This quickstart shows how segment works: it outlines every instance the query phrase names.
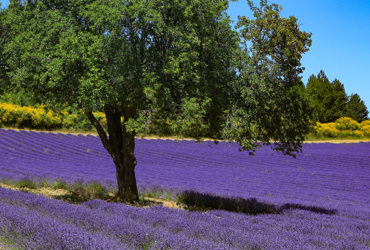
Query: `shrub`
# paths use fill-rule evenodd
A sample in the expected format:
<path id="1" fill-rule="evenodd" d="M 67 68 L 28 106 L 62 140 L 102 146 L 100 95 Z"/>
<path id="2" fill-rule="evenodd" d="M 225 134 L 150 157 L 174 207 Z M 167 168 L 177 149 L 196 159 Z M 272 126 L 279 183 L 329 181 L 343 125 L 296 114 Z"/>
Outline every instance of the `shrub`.
<path id="1" fill-rule="evenodd" d="M 52 183 L 52 188 L 55 189 L 63 189 L 67 190 L 69 189 L 69 185 L 63 180 L 56 180 L 58 181 L 54 181 L 53 185 Z"/>
<path id="2" fill-rule="evenodd" d="M 16 184 L 17 187 L 22 188 L 36 189 L 37 187 L 37 186 L 34 181 L 27 179 L 23 179 L 19 181 Z"/>
<path id="3" fill-rule="evenodd" d="M 86 192 L 86 196 L 87 195 L 92 198 L 98 198 L 102 199 L 106 197 L 107 196 L 107 192 L 106 188 L 99 183 L 100 182 L 94 182 L 94 181 L 86 184 L 85 188 Z"/>
<path id="4" fill-rule="evenodd" d="M 38 183 L 39 187 L 44 188 L 49 188 L 50 186 L 50 184 L 48 183 L 49 182 L 43 179 L 40 179 Z"/>
<path id="5" fill-rule="evenodd" d="M 362 132 L 364 136 L 370 137 L 370 122 L 369 125 L 362 126 L 361 131 Z"/>
<path id="6" fill-rule="evenodd" d="M 364 120 L 366 121 L 362 121 L 360 125 L 362 126 L 360 127 L 370 126 L 370 120 Z"/>
<path id="7" fill-rule="evenodd" d="M 108 190 L 101 184 L 97 181 L 92 181 L 85 184 L 82 180 L 77 180 L 71 188 L 73 199 L 75 201 L 85 201 L 91 199 L 104 199 L 102 200 L 109 198 Z"/>
<path id="8" fill-rule="evenodd" d="M 83 113 L 80 111 L 71 112 L 66 109 L 56 112 L 47 109 L 46 106 L 42 105 L 38 107 L 33 107 L 21 106 L 13 104 L 7 103 L 0 103 L 0 126 L 4 126 L 20 128 L 49 129 L 61 128 L 81 130 L 93 130 L 93 127 Z M 100 121 L 103 126 L 106 127 L 106 121 L 105 114 L 101 112 L 93 112 L 98 121 Z"/>
<path id="9" fill-rule="evenodd" d="M 320 135 L 318 136 L 332 137 L 336 137 L 339 135 L 340 131 L 336 128 L 334 123 L 321 123 L 317 122 L 316 126 L 314 128 L 315 134 Z"/>
<path id="10" fill-rule="evenodd" d="M 76 111 L 71 113 L 64 110 L 61 113 L 63 128 L 69 129 L 73 129 L 86 131 L 93 130 L 94 128 L 84 114 L 80 111 Z M 101 124 L 102 126 L 106 128 L 107 127 L 105 114 L 101 112 L 93 112 L 93 113 L 96 118 Z"/>
<path id="11" fill-rule="evenodd" d="M 46 129 L 62 127 L 62 121 L 60 117 L 55 113 L 46 109 L 45 106 L 37 107 L 24 107 L 8 103 L 0 103 L 0 125 L 4 126 L 8 126 L 21 128 L 25 127 L 32 128 L 42 128 Z"/>
<path id="12" fill-rule="evenodd" d="M 356 137 L 359 138 L 364 137 L 364 133 L 363 132 L 359 130 L 354 130 L 356 131 L 350 131 L 350 136 Z"/>
<path id="13" fill-rule="evenodd" d="M 338 119 L 337 119 L 335 123 L 335 128 L 341 131 L 348 130 L 352 131 L 357 130 L 359 130 L 361 126 L 360 125 L 358 122 L 348 117 L 343 117 Z"/>
<path id="14" fill-rule="evenodd" d="M 353 138 L 357 138 L 370 137 L 370 120 L 363 121 L 362 123 L 357 123 L 359 122 L 347 117 L 343 117 L 338 119 L 335 123 L 321 123 L 317 122 L 313 129 L 313 133 L 317 136 L 329 137 L 336 138 L 334 137 L 344 138 L 348 137 Z"/>

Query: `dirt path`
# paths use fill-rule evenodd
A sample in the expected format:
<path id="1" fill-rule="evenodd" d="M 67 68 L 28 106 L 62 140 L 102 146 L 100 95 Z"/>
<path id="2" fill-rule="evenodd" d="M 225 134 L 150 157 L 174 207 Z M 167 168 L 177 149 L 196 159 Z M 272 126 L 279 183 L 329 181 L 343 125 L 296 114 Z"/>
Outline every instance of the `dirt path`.
<path id="1" fill-rule="evenodd" d="M 43 188 L 34 189 L 24 188 L 20 188 L 15 186 L 2 183 L 0 183 L 0 187 L 13 190 L 16 191 L 22 191 L 31 193 L 36 194 L 42 195 L 49 198 L 55 198 L 59 196 L 63 196 L 69 194 L 69 191 L 62 189 Z"/>

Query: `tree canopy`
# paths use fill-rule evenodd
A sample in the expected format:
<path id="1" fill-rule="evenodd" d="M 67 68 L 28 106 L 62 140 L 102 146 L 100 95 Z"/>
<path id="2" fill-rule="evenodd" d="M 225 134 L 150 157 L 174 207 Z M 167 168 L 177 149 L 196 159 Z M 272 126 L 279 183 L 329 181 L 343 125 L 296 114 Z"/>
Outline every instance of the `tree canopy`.
<path id="1" fill-rule="evenodd" d="M 367 119 L 368 119 L 368 115 L 369 113 L 365 104 L 358 94 L 353 94 L 351 95 L 350 95 L 347 104 L 346 102 L 345 115 L 347 117 L 349 117 L 357 121 L 357 122 L 361 122 Z"/>
<path id="2" fill-rule="evenodd" d="M 5 20 L 5 16 L 0 3 L 0 94 L 2 94 L 9 84 L 9 78 L 7 74 L 9 69 L 8 68 L 6 60 L 6 55 L 4 52 L 4 47 L 8 40 L 8 30 L 4 20 Z"/>
<path id="3" fill-rule="evenodd" d="M 227 111 L 227 119 L 223 134 L 224 138 L 238 142 L 245 150 L 254 150 L 263 144 L 270 144 L 271 140 L 276 141 L 273 145 L 274 149 L 289 154 L 300 149 L 300 142 L 304 141 L 304 136 L 308 131 L 308 122 L 310 115 L 309 108 L 303 94 L 304 90 L 300 74 L 304 70 L 300 62 L 302 55 L 307 51 L 311 44 L 311 34 L 301 31 L 295 17 L 284 18 L 280 16 L 282 8 L 276 4 L 269 5 L 266 0 L 262 0 L 259 7 L 255 6 L 252 1 L 247 1 L 254 14 L 254 18 L 240 17 L 236 27 L 240 29 L 241 45 L 235 60 L 235 65 L 237 76 L 232 85 L 232 101 L 230 107 Z"/>
<path id="4" fill-rule="evenodd" d="M 9 28 L 8 34 L 10 38 L 4 45 L 4 57 L 9 68 L 6 74 L 11 85 L 31 92 L 46 104 L 61 104 L 78 105 L 95 127 L 104 146 L 111 155 L 117 169 L 118 197 L 125 201 L 138 200 L 135 172 L 136 161 L 134 153 L 136 133 L 144 130 L 148 124 L 169 120 L 173 121 L 170 126 L 181 134 L 197 137 L 205 131 L 212 137 L 238 142 L 242 149 L 253 152 L 263 144 L 271 145 L 274 149 L 290 155 L 300 150 L 302 141 L 309 128 L 309 118 L 308 105 L 302 93 L 301 74 L 303 70 L 300 60 L 311 44 L 311 34 L 301 31 L 295 17 L 284 18 L 280 16 L 281 7 L 275 4 L 269 5 L 266 0 L 261 0 L 258 8 L 250 0 L 248 2 L 255 16 L 251 19 L 241 16 L 236 28 L 240 31 L 234 30 L 226 13 L 228 0 L 113 0 L 109 1 L 87 0 L 29 0 L 25 1 L 12 1 L 4 13 L 2 24 Z M 107 120 L 107 131 L 102 127 L 92 113 L 95 109 L 105 112 Z"/>
<path id="5" fill-rule="evenodd" d="M 360 98 L 358 94 L 355 94 L 348 97 L 345 91 L 344 86 L 339 80 L 335 79 L 334 81 L 330 82 L 324 71 L 321 70 L 317 76 L 311 75 L 308 81 L 306 89 L 311 105 L 313 112 L 313 117 L 315 120 L 323 123 L 336 121 L 338 118 L 346 116 L 350 117 L 360 122 L 366 118 L 368 114 L 367 109 L 364 103 Z"/>

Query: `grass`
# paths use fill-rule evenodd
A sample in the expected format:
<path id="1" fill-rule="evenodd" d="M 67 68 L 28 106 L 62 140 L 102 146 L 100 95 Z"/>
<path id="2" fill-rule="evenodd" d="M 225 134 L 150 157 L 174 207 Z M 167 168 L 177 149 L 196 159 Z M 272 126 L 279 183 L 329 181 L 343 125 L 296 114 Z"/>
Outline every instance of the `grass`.
<path id="1" fill-rule="evenodd" d="M 65 181 L 61 180 L 56 180 L 58 181 L 54 181 L 51 186 L 54 189 L 61 189 L 70 190 L 70 187 Z"/>
<path id="2" fill-rule="evenodd" d="M 37 185 L 36 184 L 33 180 L 28 179 L 25 179 L 21 180 L 17 182 L 16 182 L 15 186 L 19 188 L 20 188 L 37 189 Z"/>
<path id="3" fill-rule="evenodd" d="M 11 250 L 16 250 L 20 248 L 14 247 L 15 243 L 10 239 L 12 237 L 0 237 L 0 250 L 2 249 L 6 250 L 4 249 Z"/>
<path id="4" fill-rule="evenodd" d="M 78 203 L 93 199 L 111 200 L 114 194 L 110 192 L 104 186 L 97 182 L 89 182 L 85 184 L 82 182 L 76 182 L 75 184 L 71 185 L 66 182 L 62 180 L 57 180 L 51 183 L 43 179 L 36 181 L 28 179 L 23 179 L 15 182 L 3 178 L 0 182 L 4 184 L 3 187 L 8 188 L 12 188 L 27 192 L 38 193 L 47 196 L 47 197 L 59 199 L 74 203 Z"/>
<path id="5" fill-rule="evenodd" d="M 191 211 L 225 210 L 232 212 L 243 213 L 248 215 L 267 214 L 278 214 L 282 213 L 286 210 L 293 209 L 305 210 L 317 213 L 332 215 L 338 212 L 332 209 L 326 209 L 321 207 L 301 205 L 301 204 L 288 203 L 281 206 L 259 201 L 255 198 L 244 199 L 239 197 L 224 197 L 192 191 L 187 191 L 177 194 L 173 192 L 164 190 L 158 187 L 150 190 L 146 190 L 140 194 L 140 200 L 133 205 L 138 206 L 164 205 L 170 208 L 183 209 Z M 119 202 L 113 191 L 106 188 L 97 181 L 88 182 L 84 184 L 82 180 L 71 185 L 62 180 L 54 181 L 51 185 L 45 180 L 41 179 L 37 182 L 28 179 L 24 179 L 17 182 L 12 182 L 9 180 L 0 180 L 3 187 L 8 188 L 17 189 L 21 191 L 36 193 L 41 194 L 47 197 L 62 200 L 71 203 L 77 204 L 94 199 L 99 199 L 111 202 Z"/>
<path id="6" fill-rule="evenodd" d="M 145 190 L 139 193 L 139 196 L 142 197 L 146 197 L 151 198 L 160 199 L 168 201 L 173 201 L 176 199 L 176 195 L 171 191 L 164 190 L 158 187 L 156 187 L 149 190 Z"/>

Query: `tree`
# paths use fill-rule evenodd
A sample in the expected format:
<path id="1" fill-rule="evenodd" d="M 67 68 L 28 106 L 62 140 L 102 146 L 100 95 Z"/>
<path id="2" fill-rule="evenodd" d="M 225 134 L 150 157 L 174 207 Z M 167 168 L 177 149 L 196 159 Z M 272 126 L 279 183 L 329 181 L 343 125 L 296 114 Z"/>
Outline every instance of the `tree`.
<path id="1" fill-rule="evenodd" d="M 345 108 L 348 98 L 348 97 L 345 91 L 344 86 L 338 79 L 336 79 L 331 83 L 332 89 L 330 101 L 327 106 L 332 108 L 328 109 L 330 110 L 329 117 L 337 117 L 337 119 L 343 116 L 344 112 L 345 112 Z"/>
<path id="2" fill-rule="evenodd" d="M 340 81 L 336 79 L 331 83 L 322 69 L 317 76 L 311 75 L 308 81 L 306 89 L 308 95 L 310 100 L 311 106 L 313 110 L 313 115 L 314 119 L 320 122 L 326 123 L 327 122 L 333 122 L 339 118 L 344 116 L 345 108 L 346 103 L 348 98 L 343 85 Z"/>
<path id="3" fill-rule="evenodd" d="M 352 94 L 349 98 L 348 102 L 346 103 L 345 112 L 345 116 L 348 117 L 349 117 L 357 121 L 357 122 L 361 122 L 367 119 L 369 113 L 365 104 L 358 94 Z"/>
<path id="4" fill-rule="evenodd" d="M 203 126 L 210 130 L 210 134 L 222 136 L 227 140 L 236 140 L 244 150 L 254 150 L 263 143 L 268 145 L 273 140 L 272 148 L 288 154 L 298 151 L 308 129 L 308 120 L 305 103 L 297 87 L 302 70 L 300 63 L 301 54 L 307 51 L 310 43 L 309 34 L 299 31 L 295 18 L 286 19 L 279 16 L 280 9 L 275 5 L 269 6 L 266 1 L 261 1 L 261 8 L 253 10 L 261 13 L 251 25 L 241 22 L 239 27 L 246 27 L 241 38 L 252 40 L 253 46 L 250 50 L 240 45 L 240 34 L 232 29 L 226 12 L 228 0 L 130 0 L 99 1 L 95 0 L 34 0 L 29 1 L 12 1 L 5 13 L 11 39 L 6 45 L 5 50 L 11 70 L 9 74 L 12 84 L 30 91 L 46 104 L 65 103 L 78 105 L 95 127 L 104 146 L 111 156 L 116 167 L 118 190 L 117 196 L 123 201 L 132 202 L 138 200 L 138 194 L 135 175 L 135 134 L 141 131 L 146 123 L 160 118 L 179 121 L 173 126 L 181 132 L 185 126 L 196 137 L 198 132 L 197 126 Z M 94 109 L 104 111 L 107 118 L 107 132 L 99 123 L 93 114 Z M 265 35 L 274 32 L 279 38 L 255 39 L 257 28 L 262 28 Z M 269 47 L 276 47 L 277 51 L 265 51 L 265 42 Z M 270 17 L 274 19 L 261 26 L 262 20 Z M 253 36 L 249 37 L 247 27 L 252 27 Z"/>
<path id="5" fill-rule="evenodd" d="M 240 30 L 242 42 L 239 54 L 235 56 L 238 75 L 232 86 L 232 104 L 229 109 L 226 124 L 222 136 L 230 141 L 237 141 L 244 149 L 253 151 L 263 144 L 270 144 L 271 139 L 276 142 L 272 145 L 274 149 L 289 154 L 298 150 L 309 128 L 310 109 L 307 101 L 304 97 L 304 88 L 300 75 L 304 69 L 301 65 L 300 60 L 311 44 L 311 34 L 301 31 L 295 17 L 284 18 L 280 16 L 282 8 L 275 4 L 269 5 L 266 0 L 261 0 L 259 7 L 254 6 L 253 1 L 247 1 L 254 15 L 254 20 L 243 16 L 239 18 L 236 28 Z"/>
<path id="6" fill-rule="evenodd" d="M 7 34 L 8 28 L 5 24 L 4 19 L 5 18 L 3 10 L 1 7 L 1 2 L 0 5 L 0 96 L 2 93 L 9 84 L 9 77 L 7 76 L 8 68 L 7 64 L 6 63 L 6 57 L 4 51 L 4 47 L 6 43 L 8 38 Z"/>

